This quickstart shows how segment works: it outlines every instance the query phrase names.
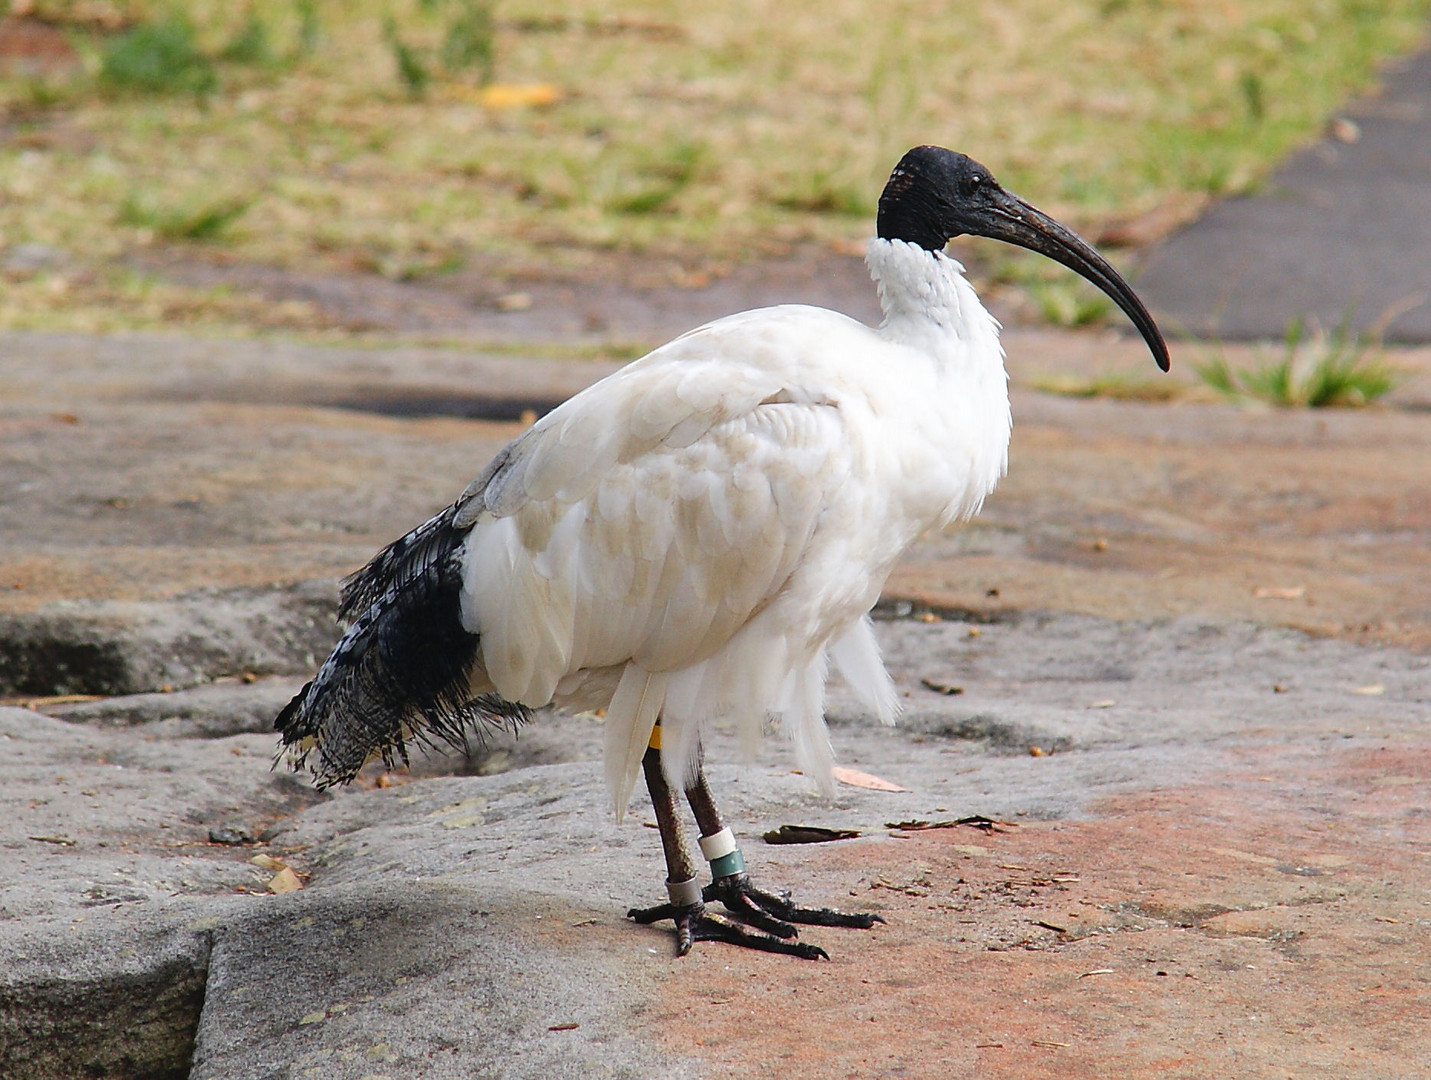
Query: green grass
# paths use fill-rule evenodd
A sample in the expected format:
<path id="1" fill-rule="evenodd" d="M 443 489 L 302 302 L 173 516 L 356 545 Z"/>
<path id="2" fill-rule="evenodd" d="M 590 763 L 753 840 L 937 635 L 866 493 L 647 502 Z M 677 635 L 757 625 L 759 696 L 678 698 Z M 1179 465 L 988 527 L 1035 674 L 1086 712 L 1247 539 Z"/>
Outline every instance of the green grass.
<path id="1" fill-rule="evenodd" d="M 1240 370 L 1234 369 L 1221 352 L 1193 369 L 1205 386 L 1230 399 L 1259 401 L 1283 407 L 1358 407 L 1374 402 L 1394 388 L 1396 379 L 1381 357 L 1380 346 L 1374 339 L 1351 334 L 1347 321 L 1328 334 L 1313 325 L 1309 332 L 1303 320 L 1294 320 L 1288 327 L 1280 356 L 1262 359 L 1256 366 Z"/>
<path id="2" fill-rule="evenodd" d="M 160 239 L 171 241 L 206 241 L 220 239 L 237 220 L 243 216 L 252 204 L 252 198 L 233 197 L 172 199 L 167 192 L 148 191 L 129 195 L 119 208 L 117 219 L 119 224 L 145 230 Z"/>
<path id="3" fill-rule="evenodd" d="M 402 83 L 413 97 L 420 97 L 425 94 L 433 78 L 432 70 L 418 49 L 403 39 L 395 19 L 390 16 L 384 22 L 384 37 L 393 58 L 395 69 Z"/>
<path id="4" fill-rule="evenodd" d="M 1113 310 L 1113 302 L 1105 295 L 1082 280 L 1068 275 L 1057 281 L 1036 282 L 1028 287 L 1045 321 L 1054 325 L 1071 327 L 1087 325 L 1099 322 Z"/>
<path id="5" fill-rule="evenodd" d="M 172 14 L 153 22 L 140 22 L 131 29 L 105 42 L 101 50 L 99 79 L 103 86 L 113 91 L 137 94 L 173 94 L 184 93 L 202 96 L 218 90 L 218 75 L 214 61 L 198 47 L 194 23 L 183 14 Z"/>
<path id="6" fill-rule="evenodd" d="M 446 30 L 440 52 L 440 60 L 445 70 L 452 75 L 476 71 L 482 83 L 490 81 L 494 73 L 496 60 L 495 23 L 490 5 L 479 0 L 459 0 Z"/>
<path id="7" fill-rule="evenodd" d="M 253 66 L 267 66 L 276 63 L 277 57 L 272 46 L 268 24 L 255 14 L 250 13 L 245 21 L 218 54 L 218 59 L 231 63 Z"/>
<path id="8" fill-rule="evenodd" d="M 67 31 L 82 60 L 70 75 L 0 79 L 0 128 L 25 134 L 0 143 L 0 246 L 42 242 L 98 263 L 158 241 L 222 245 L 230 258 L 329 272 L 363 267 L 454 266 L 476 253 L 520 269 L 598 267 L 611 251 L 682 264 L 725 264 L 815 243 L 846 249 L 869 233 L 876 197 L 893 161 L 911 144 L 938 141 L 981 158 L 1005 184 L 1080 230 L 1149 210 L 1184 193 L 1252 190 L 1290 149 L 1316 136 L 1349 95 L 1370 86 L 1380 65 L 1424 39 L 1431 0 L 1242 0 L 1212 5 L 1169 0 L 1013 0 L 1000 4 L 924 4 L 909 0 L 835 0 L 822 4 L 632 2 L 481 0 L 254 0 L 248 3 L 111 0 L 129 24 L 108 33 L 73 19 Z M 123 208 L 133 192 L 161 192 L 177 206 L 216 201 L 215 192 L 243 194 L 242 227 L 160 228 Z M 1073 324 L 1099 317 L 1101 299 L 1052 277 L 1029 288 L 1052 319 Z M 490 105 L 482 92 L 514 84 L 549 84 L 548 104 Z M 88 6 L 51 0 L 55 19 Z M 24 311 L 13 295 L 0 309 Z"/>

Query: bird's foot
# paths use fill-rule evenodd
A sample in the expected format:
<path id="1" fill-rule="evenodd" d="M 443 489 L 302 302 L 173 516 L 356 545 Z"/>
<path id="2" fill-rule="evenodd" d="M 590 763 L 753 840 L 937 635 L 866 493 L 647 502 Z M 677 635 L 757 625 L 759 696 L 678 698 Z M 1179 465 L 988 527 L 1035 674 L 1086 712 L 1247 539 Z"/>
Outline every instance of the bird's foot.
<path id="1" fill-rule="evenodd" d="M 719 901 L 740 920 L 778 937 L 795 937 L 797 924 L 866 929 L 886 920 L 874 913 L 849 913 L 827 908 L 806 908 L 792 904 L 790 892 L 773 893 L 754 887 L 746 873 L 739 872 L 717 878 L 703 889 L 702 896 L 705 902 Z"/>
<path id="2" fill-rule="evenodd" d="M 707 913 L 703 901 L 687 905 L 667 903 L 648 908 L 628 910 L 628 917 L 645 926 L 666 918 L 674 920 L 677 937 L 677 956 L 686 956 L 696 941 L 717 941 L 757 950 L 808 959 L 829 959 L 828 954 L 817 946 L 793 940 L 797 932 L 793 926 L 771 919 L 768 924 L 784 928 L 784 932 L 761 933 L 719 914 Z"/>

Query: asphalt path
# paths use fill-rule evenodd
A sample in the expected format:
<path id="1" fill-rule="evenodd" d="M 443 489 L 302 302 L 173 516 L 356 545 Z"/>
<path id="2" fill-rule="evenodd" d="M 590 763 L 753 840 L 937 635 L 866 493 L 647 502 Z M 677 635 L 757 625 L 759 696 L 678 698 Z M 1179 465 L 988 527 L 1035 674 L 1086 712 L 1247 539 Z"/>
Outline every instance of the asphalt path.
<path id="1" fill-rule="evenodd" d="M 1328 331 L 1346 321 L 1362 332 L 1383 332 L 1386 342 L 1431 343 L 1431 51 L 1424 51 L 1393 64 L 1378 90 L 1351 103 L 1329 126 L 1327 137 L 1289 157 L 1259 192 L 1215 204 L 1205 215 L 1149 252 L 1137 283 L 1140 292 L 1167 327 L 1200 336 L 1244 339 L 1281 337 L 1291 320 L 1313 318 Z"/>

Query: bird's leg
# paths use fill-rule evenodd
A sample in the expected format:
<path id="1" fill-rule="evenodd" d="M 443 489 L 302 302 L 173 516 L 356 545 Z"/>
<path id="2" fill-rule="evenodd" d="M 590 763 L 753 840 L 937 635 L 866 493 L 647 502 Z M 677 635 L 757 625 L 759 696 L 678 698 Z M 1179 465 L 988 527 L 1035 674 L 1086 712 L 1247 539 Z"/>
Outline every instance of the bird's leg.
<path id="1" fill-rule="evenodd" d="M 757 933 L 726 918 L 706 912 L 694 862 L 689 854 L 684 828 L 679 818 L 677 800 L 664 776 L 657 735 L 643 757 L 643 768 L 657 820 L 668 870 L 667 887 L 669 902 L 649 908 L 629 910 L 627 915 L 642 925 L 669 918 L 676 924 L 678 956 L 686 956 L 695 941 L 723 941 L 731 944 L 810 959 L 829 957 L 818 947 Z M 792 929 L 784 937 L 794 937 Z"/>
<path id="2" fill-rule="evenodd" d="M 866 929 L 884 921 L 879 915 L 871 913 L 849 913 L 827 908 L 806 908 L 793 905 L 789 891 L 774 893 L 754 887 L 745 871 L 744 859 L 716 806 L 702 769 L 698 767 L 695 781 L 685 791 L 701 833 L 700 846 L 712 869 L 713 882 L 703 890 L 702 897 L 705 902 L 718 901 L 739 918 L 771 934 L 781 937 L 794 937 L 797 932 L 793 923 Z"/>
<path id="3" fill-rule="evenodd" d="M 703 915 L 704 909 L 695 864 L 689 854 L 683 825 L 678 815 L 677 801 L 665 779 L 660 762 L 659 750 L 654 747 L 648 748 L 643 758 L 643 768 L 656 817 L 668 871 L 667 884 L 668 902 L 650 908 L 629 910 L 627 916 L 645 925 L 666 918 L 672 918 L 676 925 L 678 940 L 678 954 L 683 956 L 689 951 L 694 940 L 693 922 Z"/>

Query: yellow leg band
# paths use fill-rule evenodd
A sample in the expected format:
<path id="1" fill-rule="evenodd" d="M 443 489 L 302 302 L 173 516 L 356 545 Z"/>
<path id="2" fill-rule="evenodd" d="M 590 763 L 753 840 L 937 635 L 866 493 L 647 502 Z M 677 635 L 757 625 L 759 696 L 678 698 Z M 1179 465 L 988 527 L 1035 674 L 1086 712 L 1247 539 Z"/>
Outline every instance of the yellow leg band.
<path id="1" fill-rule="evenodd" d="M 659 751 L 661 748 L 661 727 L 659 721 L 652 729 L 648 745 L 649 748 Z"/>

